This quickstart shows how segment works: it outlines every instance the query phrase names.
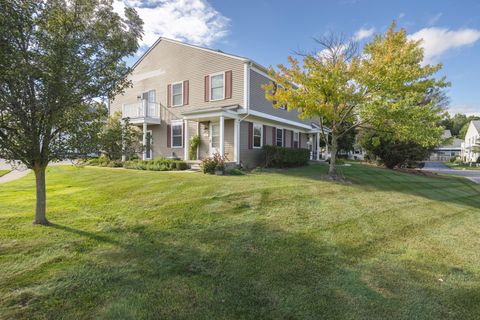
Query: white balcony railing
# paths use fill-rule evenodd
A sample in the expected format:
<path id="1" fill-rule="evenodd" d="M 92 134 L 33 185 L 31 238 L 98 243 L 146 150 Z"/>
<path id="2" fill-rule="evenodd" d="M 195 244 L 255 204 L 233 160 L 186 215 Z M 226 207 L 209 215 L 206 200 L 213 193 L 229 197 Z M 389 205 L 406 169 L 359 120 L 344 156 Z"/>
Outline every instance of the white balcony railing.
<path id="1" fill-rule="evenodd" d="M 122 117 L 125 118 L 136 119 L 145 118 L 160 119 L 160 108 L 158 103 L 153 102 L 149 102 L 144 99 L 138 102 L 129 104 L 123 104 Z"/>

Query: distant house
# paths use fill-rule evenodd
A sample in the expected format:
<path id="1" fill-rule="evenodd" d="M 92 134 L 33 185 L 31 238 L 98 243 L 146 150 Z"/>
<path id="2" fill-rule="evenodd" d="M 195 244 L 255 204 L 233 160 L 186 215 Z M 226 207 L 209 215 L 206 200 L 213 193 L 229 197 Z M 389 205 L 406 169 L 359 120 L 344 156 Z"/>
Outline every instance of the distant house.
<path id="1" fill-rule="evenodd" d="M 462 148 L 462 144 L 463 140 L 453 137 L 450 130 L 445 130 L 442 137 L 442 141 L 447 141 L 447 142 L 435 148 L 430 155 L 429 160 L 434 161 L 440 161 L 444 162 L 461 155 Z"/>
<path id="2" fill-rule="evenodd" d="M 480 156 L 480 120 L 474 120 L 470 122 L 470 123 L 466 133 L 464 143 L 463 141 L 462 148 L 461 157 L 464 162 L 477 162 L 477 160 Z"/>

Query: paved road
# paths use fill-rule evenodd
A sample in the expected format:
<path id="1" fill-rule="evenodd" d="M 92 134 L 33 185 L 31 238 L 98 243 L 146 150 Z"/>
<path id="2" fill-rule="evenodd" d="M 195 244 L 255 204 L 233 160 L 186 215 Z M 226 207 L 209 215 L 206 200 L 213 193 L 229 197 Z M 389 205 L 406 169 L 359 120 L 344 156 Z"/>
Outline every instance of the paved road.
<path id="1" fill-rule="evenodd" d="M 473 181 L 480 184 L 480 170 L 459 170 L 451 169 L 441 162 L 430 161 L 426 161 L 423 170 L 435 172 L 443 174 L 447 174 L 459 176 L 464 177 Z"/>

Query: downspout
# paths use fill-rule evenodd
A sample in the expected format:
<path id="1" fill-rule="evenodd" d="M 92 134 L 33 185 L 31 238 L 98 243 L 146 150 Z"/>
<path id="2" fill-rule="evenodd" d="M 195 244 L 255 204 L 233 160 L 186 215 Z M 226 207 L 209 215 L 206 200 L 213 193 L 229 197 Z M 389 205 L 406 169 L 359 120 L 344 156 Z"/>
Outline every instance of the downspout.
<path id="1" fill-rule="evenodd" d="M 250 71 L 251 61 L 246 61 L 244 64 L 244 106 L 243 106 L 246 110 L 246 114 L 242 118 L 238 119 L 238 129 L 237 146 L 235 146 L 237 155 L 237 164 L 241 164 L 240 157 L 240 145 L 241 133 L 240 135 L 241 129 L 240 131 L 241 122 L 245 120 L 250 114 Z M 237 130 L 236 127 L 235 130 Z"/>

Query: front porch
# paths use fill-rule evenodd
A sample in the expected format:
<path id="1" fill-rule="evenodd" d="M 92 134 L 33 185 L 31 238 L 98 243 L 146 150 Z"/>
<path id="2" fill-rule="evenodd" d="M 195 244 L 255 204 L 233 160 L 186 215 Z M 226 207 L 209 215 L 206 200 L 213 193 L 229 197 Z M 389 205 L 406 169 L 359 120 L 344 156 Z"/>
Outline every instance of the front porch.
<path id="1" fill-rule="evenodd" d="M 240 164 L 240 122 L 236 112 L 237 106 L 231 106 L 229 107 L 202 109 L 186 112 L 182 114 L 184 123 L 184 161 L 191 161 L 189 152 L 190 146 L 190 141 L 193 135 L 198 135 L 200 139 L 200 143 L 197 149 L 196 159 L 201 160 L 217 153 L 225 157 L 227 163 Z"/>

